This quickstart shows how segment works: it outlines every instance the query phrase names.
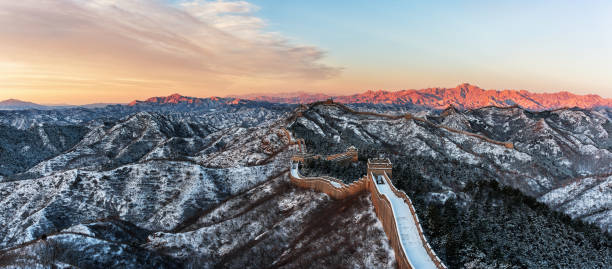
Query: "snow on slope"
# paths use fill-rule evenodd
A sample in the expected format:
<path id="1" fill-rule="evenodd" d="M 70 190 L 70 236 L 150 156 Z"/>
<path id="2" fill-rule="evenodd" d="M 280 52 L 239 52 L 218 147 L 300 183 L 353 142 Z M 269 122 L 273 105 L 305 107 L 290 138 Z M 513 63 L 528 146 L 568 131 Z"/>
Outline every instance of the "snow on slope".
<path id="1" fill-rule="evenodd" d="M 331 262 L 353 268 L 393 268 L 393 254 L 366 196 L 340 203 L 311 192 L 293 189 L 285 177 L 272 185 L 265 182 L 281 175 L 296 146 L 289 144 L 279 113 L 253 108 L 215 115 L 180 115 L 140 112 L 116 121 L 90 124 L 91 131 L 73 148 L 38 164 L 27 173 L 0 183 L 0 249 L 0 258 L 21 257 L 28 265 L 45 264 L 47 253 L 58 253 L 54 265 L 71 264 L 88 267 L 100 264 L 109 267 L 182 267 L 186 265 L 204 263 L 179 255 L 165 256 L 173 251 L 162 245 L 143 245 L 148 235 L 153 242 L 158 242 L 152 234 L 164 235 L 168 239 L 176 235 L 194 244 L 188 247 L 208 262 L 219 264 L 234 264 L 245 262 L 265 249 L 259 246 L 249 251 L 242 252 L 246 246 L 237 242 L 220 245 L 215 241 L 209 241 L 206 246 L 202 237 L 212 239 L 227 226 L 231 231 L 219 239 L 230 240 L 239 236 L 253 244 L 264 242 L 263 247 L 281 243 L 267 262 L 288 268 L 300 267 L 313 261 L 321 266 Z M 240 200 L 233 198 L 254 187 L 259 191 L 251 191 L 250 199 Z M 205 251 L 217 247 L 222 251 L 214 255 Z M 29 253 L 44 253 L 35 258 L 24 258 Z M 207 218 L 214 218 L 219 223 L 210 223 Z M 254 218 L 260 218 L 260 222 L 248 222 Z M 332 225 L 335 229 L 319 229 Z M 177 241 L 163 242 L 169 246 Z M 246 255 L 239 259 L 229 259 L 241 255 Z M 78 257 L 79 252 L 89 256 Z M 220 207 L 215 206 L 227 199 Z"/>
<path id="2" fill-rule="evenodd" d="M 148 229 L 159 230 L 172 229 L 182 221 L 230 196 L 245 190 L 283 171 L 291 150 L 284 132 L 275 124 L 265 121 L 258 127 L 230 127 L 211 133 L 204 130 L 208 126 L 197 122 L 181 124 L 165 115 L 155 113 L 141 112 L 121 121 L 106 130 L 98 129 L 93 131 L 71 150 L 39 164 L 30 170 L 31 179 L 0 183 L 0 223 L 5 223 L 8 228 L 0 231 L 0 246 L 11 246 L 83 222 L 111 216 L 116 216 Z M 179 139 L 188 143 L 173 143 Z"/>
<path id="3" fill-rule="evenodd" d="M 573 217 L 581 218 L 591 222 L 607 224 L 602 227 L 612 233 L 612 176 L 595 178 L 591 177 L 583 179 L 553 190 L 542 196 L 538 200 L 566 213 Z"/>
<path id="4" fill-rule="evenodd" d="M 155 233 L 149 237 L 148 249 L 165 252 L 178 259 L 191 261 L 201 267 L 221 267 L 238 268 L 251 267 L 258 268 L 276 266 L 283 268 L 323 268 L 332 265 L 344 268 L 392 268 L 395 262 L 392 250 L 388 244 L 380 223 L 376 217 L 367 194 L 343 201 L 334 201 L 324 194 L 294 187 L 285 176 L 267 182 L 245 193 L 228 200 L 176 231 Z"/>
<path id="5" fill-rule="evenodd" d="M 612 122 L 601 112 L 577 109 L 563 109 L 541 112 L 531 112 L 518 108 L 501 108 L 489 107 L 466 111 L 448 110 L 439 115 L 427 115 L 426 122 L 407 118 L 392 119 L 371 115 L 356 114 L 335 105 L 317 105 L 303 112 L 303 116 L 291 124 L 289 128 L 319 145 L 308 145 L 323 154 L 340 151 L 353 144 L 361 149 L 383 148 L 387 151 L 410 159 L 412 163 L 396 164 L 406 166 L 424 178 L 437 183 L 442 191 L 455 191 L 469 180 L 490 178 L 518 189 L 529 196 L 540 197 L 563 186 L 569 180 L 607 175 L 612 173 L 612 137 L 608 135 L 612 130 Z M 594 188 L 583 198 L 577 195 L 575 203 L 567 203 L 557 209 L 596 224 L 605 229 L 610 229 L 608 188 L 604 186 Z M 494 140 L 513 142 L 513 148 L 491 143 L 479 138 L 447 130 L 436 126 L 446 123 L 458 129 L 487 137 Z M 554 199 L 543 199 L 547 204 L 552 205 Z M 317 118 L 324 118 L 326 123 L 320 122 Z M 570 195 L 567 199 L 575 199 Z"/>
<path id="6" fill-rule="evenodd" d="M 156 230 L 172 229 L 183 220 L 192 216 L 196 211 L 205 209 L 232 195 L 234 195 L 263 181 L 282 170 L 280 161 L 261 166 L 212 169 L 184 162 L 170 162 L 154 161 L 141 164 L 134 164 L 103 172 L 72 170 L 37 179 L 0 183 L 0 209 L 0 223 L 4 223 L 6 228 L 0 231 L 0 246 L 8 246 L 21 243 L 84 221 L 88 221 L 106 217 L 117 216 L 144 228 Z"/>

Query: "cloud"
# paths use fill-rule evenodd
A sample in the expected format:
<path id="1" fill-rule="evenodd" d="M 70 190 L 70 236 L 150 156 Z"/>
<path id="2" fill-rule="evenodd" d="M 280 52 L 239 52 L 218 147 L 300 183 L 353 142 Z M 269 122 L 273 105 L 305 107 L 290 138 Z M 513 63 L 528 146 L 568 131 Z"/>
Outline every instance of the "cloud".
<path id="1" fill-rule="evenodd" d="M 233 84 L 237 81 L 262 83 L 286 80 L 320 80 L 337 76 L 341 69 L 319 63 L 325 54 L 316 47 L 293 44 L 282 35 L 264 30 L 265 22 L 254 14 L 259 7 L 245 1 L 192 1 L 171 5 L 156 1 L 130 0 L 19 0 L 21 1 L 0 1 L 0 59 L 4 67 L 0 66 L 0 80 L 12 79 L 12 84 L 20 78 L 33 77 L 37 79 L 71 77 L 84 86 L 89 80 L 98 83 L 119 83 L 123 81 L 166 81 L 160 87 L 172 86 L 199 87 L 210 85 L 221 87 Z M 44 85 L 43 81 L 38 81 L 36 86 Z"/>

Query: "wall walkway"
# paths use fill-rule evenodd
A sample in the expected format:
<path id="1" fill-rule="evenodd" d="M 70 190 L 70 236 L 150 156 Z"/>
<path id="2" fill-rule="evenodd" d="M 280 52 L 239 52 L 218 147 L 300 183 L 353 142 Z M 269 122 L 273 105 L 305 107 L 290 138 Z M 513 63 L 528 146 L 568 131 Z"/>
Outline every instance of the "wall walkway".
<path id="1" fill-rule="evenodd" d="M 387 174 L 383 173 L 382 175 L 377 175 L 369 174 L 372 189 L 371 193 L 374 206 L 378 216 L 382 223 L 389 240 L 395 251 L 397 260 L 400 268 L 446 268 L 442 262 L 431 248 L 424 235 L 417 215 L 411 201 L 405 193 L 396 189 Z M 382 182 L 382 184 L 377 184 L 377 182 Z M 374 179 L 378 176 L 378 180 Z"/>
<path id="2" fill-rule="evenodd" d="M 371 173 L 348 185 L 334 178 L 328 177 L 303 177 L 299 174 L 298 163 L 291 161 L 290 178 L 292 183 L 299 187 L 314 190 L 325 193 L 334 199 L 343 199 L 366 191 L 370 192 L 375 211 L 383 226 L 385 232 L 395 253 L 399 268 L 447 268 L 431 248 L 424 235 L 417 215 L 411 201 L 403 191 L 399 191 L 394 187 L 386 172 L 381 178 L 385 184 L 377 185 L 374 179 L 375 175 Z"/>
<path id="3" fill-rule="evenodd" d="M 339 200 L 358 194 L 366 190 L 368 181 L 367 177 L 364 177 L 348 185 L 347 185 L 339 180 L 331 177 L 302 177 L 297 170 L 298 163 L 292 161 L 291 174 L 290 179 L 293 184 L 301 188 L 310 189 L 325 193 L 334 199 Z"/>

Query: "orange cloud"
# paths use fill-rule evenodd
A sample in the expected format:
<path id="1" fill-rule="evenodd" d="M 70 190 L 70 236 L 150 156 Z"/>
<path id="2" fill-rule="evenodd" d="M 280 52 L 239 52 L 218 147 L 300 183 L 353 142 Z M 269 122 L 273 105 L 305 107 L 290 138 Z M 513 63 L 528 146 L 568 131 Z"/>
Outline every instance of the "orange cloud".
<path id="1" fill-rule="evenodd" d="M 178 91 L 195 95 L 222 95 L 224 90 L 247 91 L 251 88 L 321 80 L 337 76 L 341 69 L 319 63 L 325 53 L 315 47 L 294 45 L 281 35 L 264 31 L 265 22 L 252 14 L 258 7 L 246 2 L 215 2 L 197 1 L 171 6 L 153 1 L 127 0 L 99 0 L 81 1 L 59 0 L 0 1 L 0 38 L 0 97 L 24 96 L 23 98 L 37 101 L 56 102 L 114 101 Z"/>

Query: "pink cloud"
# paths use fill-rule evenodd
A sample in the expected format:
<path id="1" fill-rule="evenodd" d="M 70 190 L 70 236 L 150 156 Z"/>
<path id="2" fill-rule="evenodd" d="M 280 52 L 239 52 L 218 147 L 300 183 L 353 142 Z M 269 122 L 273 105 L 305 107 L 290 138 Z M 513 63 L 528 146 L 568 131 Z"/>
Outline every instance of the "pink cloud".
<path id="1" fill-rule="evenodd" d="M 188 85 L 229 85 L 234 80 L 328 79 L 337 75 L 341 69 L 319 63 L 325 54 L 316 47 L 293 44 L 281 35 L 264 30 L 265 22 L 253 14 L 258 8 L 245 1 L 223 2 L 193 1 L 174 6 L 170 6 L 157 1 L 125 0 L 118 1 L 108 0 L 75 1 L 67 0 L 19 0 L 21 1 L 0 1 L 0 51 L 0 62 L 8 62 L 24 67 L 22 76 L 39 77 L 74 77 L 86 84 L 88 79 L 97 80 L 136 81 L 159 80 L 175 82 L 170 84 L 180 87 L 181 83 Z M 12 69 L 10 76 L 14 80 L 19 79 L 21 69 Z"/>

